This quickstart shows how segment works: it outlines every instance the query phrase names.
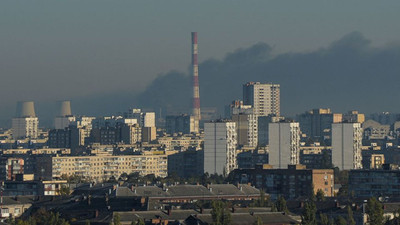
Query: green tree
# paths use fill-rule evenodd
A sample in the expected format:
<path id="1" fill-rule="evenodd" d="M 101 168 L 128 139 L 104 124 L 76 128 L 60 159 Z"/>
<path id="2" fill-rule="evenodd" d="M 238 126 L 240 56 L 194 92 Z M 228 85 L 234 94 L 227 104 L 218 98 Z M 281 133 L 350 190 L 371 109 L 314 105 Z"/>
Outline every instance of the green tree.
<path id="1" fill-rule="evenodd" d="M 325 194 L 323 190 L 319 189 L 318 190 L 316 196 L 316 200 L 319 201 L 325 201 Z"/>
<path id="2" fill-rule="evenodd" d="M 279 196 L 276 202 L 275 201 L 275 206 L 278 212 L 285 212 L 285 213 L 289 212 L 287 206 L 285 198 L 283 196 Z"/>
<path id="3" fill-rule="evenodd" d="M 255 199 L 253 203 L 252 204 L 253 207 L 268 207 L 270 205 L 269 202 L 269 196 L 266 196 L 264 191 L 260 190 L 260 197 L 259 199 Z"/>
<path id="4" fill-rule="evenodd" d="M 326 214 L 320 213 L 320 219 L 318 224 L 321 225 L 330 225 L 330 222 L 328 216 Z"/>
<path id="5" fill-rule="evenodd" d="M 70 189 L 68 185 L 61 185 L 61 186 L 59 190 L 60 195 L 62 196 L 66 196 L 70 195 L 71 191 L 70 193 Z"/>
<path id="6" fill-rule="evenodd" d="M 341 216 L 338 216 L 335 220 L 335 225 L 347 225 L 347 221 Z"/>
<path id="7" fill-rule="evenodd" d="M 348 216 L 347 214 L 348 225 L 354 225 L 356 224 L 353 214 L 353 212 L 350 206 L 347 206 Z"/>
<path id="8" fill-rule="evenodd" d="M 121 225 L 120 216 L 117 212 L 113 217 L 113 225 Z"/>
<path id="9" fill-rule="evenodd" d="M 317 211 L 315 203 L 313 201 L 309 201 L 305 203 L 305 206 L 303 212 L 301 224 L 304 225 L 317 225 L 316 214 Z"/>
<path id="10" fill-rule="evenodd" d="M 263 225 L 263 222 L 260 216 L 257 216 L 257 218 L 255 222 L 252 224 L 257 225 Z"/>
<path id="11" fill-rule="evenodd" d="M 135 224 L 132 225 L 145 225 L 145 223 L 143 219 L 141 218 L 137 220 Z M 133 223 L 133 222 L 132 221 L 132 223 Z"/>
<path id="12" fill-rule="evenodd" d="M 85 225 L 90 225 L 90 221 L 88 220 L 86 220 L 85 223 Z"/>
<path id="13" fill-rule="evenodd" d="M 366 209 L 366 213 L 368 214 L 368 220 L 369 224 L 374 225 L 383 225 L 384 220 L 382 204 L 375 198 L 373 197 L 368 200 L 368 201 Z"/>
<path id="14" fill-rule="evenodd" d="M 224 202 L 220 201 L 213 201 L 212 204 L 212 208 L 211 213 L 213 221 L 213 225 L 229 225 L 231 222 L 231 216 L 230 212 L 226 209 L 226 205 Z"/>

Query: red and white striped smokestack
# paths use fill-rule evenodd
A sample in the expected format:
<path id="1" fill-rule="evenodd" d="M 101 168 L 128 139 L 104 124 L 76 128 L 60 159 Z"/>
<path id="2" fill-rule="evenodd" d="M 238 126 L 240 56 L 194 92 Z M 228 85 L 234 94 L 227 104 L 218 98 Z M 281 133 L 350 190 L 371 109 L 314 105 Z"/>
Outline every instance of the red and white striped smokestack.
<path id="1" fill-rule="evenodd" d="M 197 32 L 193 32 L 191 33 L 192 41 L 192 63 L 193 69 L 192 73 L 193 79 L 193 114 L 195 121 L 195 130 L 199 131 L 198 126 L 199 128 L 199 121 L 201 120 L 200 101 L 199 88 L 198 67 L 198 41 Z"/>

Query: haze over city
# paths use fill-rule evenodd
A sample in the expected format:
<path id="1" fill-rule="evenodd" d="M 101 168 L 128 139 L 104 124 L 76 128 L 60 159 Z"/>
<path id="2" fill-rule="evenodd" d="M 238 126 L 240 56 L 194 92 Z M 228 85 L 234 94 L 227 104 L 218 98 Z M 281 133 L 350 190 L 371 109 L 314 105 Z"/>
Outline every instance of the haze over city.
<path id="1" fill-rule="evenodd" d="M 222 106 L 241 96 L 241 84 L 250 80 L 281 83 L 282 89 L 282 112 L 289 115 L 300 113 L 312 107 L 330 107 L 339 112 L 356 108 L 364 112 L 388 111 L 399 112 L 399 108 L 392 102 L 400 96 L 395 90 L 399 88 L 400 58 L 398 19 L 399 1 L 387 1 L 383 4 L 375 1 L 356 1 L 339 4 L 320 1 L 290 2 L 286 1 L 254 1 L 250 3 L 242 1 L 168 1 L 164 2 L 142 1 L 137 2 L 121 1 L 115 2 L 90 0 L 61 2 L 47 1 L 2 1 L 0 9 L 0 21 L 2 29 L 0 40 L 0 89 L 2 109 L 0 115 L 1 125 L 10 126 L 10 118 L 15 115 L 16 101 L 33 100 L 42 125 L 51 126 L 51 121 L 56 113 L 55 100 L 71 99 L 75 113 L 90 115 L 111 114 L 134 106 L 158 109 L 167 106 L 177 106 L 190 111 L 190 84 L 189 68 L 190 64 L 189 32 L 198 31 L 200 39 L 199 61 L 202 106 L 217 107 L 222 115 Z"/>
<path id="2" fill-rule="evenodd" d="M 0 4 L 0 134 L 0 225 L 226 225 L 400 225 L 400 108 L 396 102 L 400 97 L 400 0 L 379 1 L 374 0 L 336 1 L 306 0 L 302 1 L 172 0 L 157 1 L 105 0 L 48 0 L 14 1 L 2 0 Z"/>

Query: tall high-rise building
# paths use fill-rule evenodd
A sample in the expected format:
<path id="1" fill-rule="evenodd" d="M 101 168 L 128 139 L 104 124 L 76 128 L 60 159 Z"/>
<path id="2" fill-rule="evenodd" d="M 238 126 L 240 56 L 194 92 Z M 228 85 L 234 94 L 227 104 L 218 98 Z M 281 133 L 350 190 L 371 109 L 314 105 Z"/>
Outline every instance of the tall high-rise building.
<path id="1" fill-rule="evenodd" d="M 306 112 L 297 116 L 297 120 L 299 121 L 302 133 L 307 135 L 307 137 L 313 139 L 313 141 L 323 141 L 330 138 L 331 134 L 331 127 L 333 123 L 338 123 L 342 122 L 342 114 L 332 113 L 329 108 L 325 109 L 319 108 L 321 109 L 314 109 Z"/>
<path id="2" fill-rule="evenodd" d="M 343 115 L 343 120 L 344 122 L 353 123 L 361 123 L 361 124 L 365 122 L 365 115 L 360 113 L 356 110 L 351 110 L 353 111 L 350 111 L 346 114 Z"/>
<path id="3" fill-rule="evenodd" d="M 361 152 L 362 142 L 362 136 L 363 132 L 360 123 L 336 123 L 332 125 L 332 164 L 341 170 L 362 169 L 362 156 Z"/>
<path id="4" fill-rule="evenodd" d="M 168 134 L 180 133 L 187 134 L 194 132 L 194 125 L 195 127 L 194 117 L 186 114 L 176 116 L 172 115 L 166 117 L 166 125 L 165 127 Z"/>
<path id="5" fill-rule="evenodd" d="M 198 66 L 198 41 L 197 32 L 193 32 L 191 33 L 192 39 L 192 69 L 193 89 L 193 114 L 195 122 L 195 131 L 193 132 L 199 132 L 199 126 L 201 118 L 200 101 L 199 87 Z"/>
<path id="6" fill-rule="evenodd" d="M 204 124 L 204 129 L 205 134 L 204 143 L 204 173 L 206 172 L 209 174 L 215 174 L 227 176 L 231 171 L 237 168 L 236 153 L 237 140 L 236 129 L 236 123 L 228 121 L 217 121 L 213 122 L 209 122 Z"/>
<path id="7" fill-rule="evenodd" d="M 269 164 L 275 168 L 279 168 L 283 169 L 288 167 L 288 165 L 292 165 L 299 164 L 300 148 L 300 128 L 298 122 L 279 122 L 277 123 L 269 123 Z"/>
<path id="8" fill-rule="evenodd" d="M 155 112 L 145 112 L 143 118 L 143 127 L 156 127 L 155 118 Z"/>
<path id="9" fill-rule="evenodd" d="M 271 115 L 280 116 L 280 84 L 276 84 L 255 82 L 249 82 L 243 85 L 243 103 L 246 105 L 251 105 L 253 108 L 253 113 L 259 116 L 266 116 Z"/>
<path id="10" fill-rule="evenodd" d="M 251 105 L 244 105 L 242 100 L 235 100 L 229 105 L 225 106 L 225 118 L 227 119 L 231 119 L 232 115 L 239 114 L 253 114 L 253 109 Z"/>
<path id="11" fill-rule="evenodd" d="M 13 118 L 12 121 L 12 130 L 13 138 L 16 139 L 20 139 L 27 138 L 36 139 L 38 136 L 38 127 L 39 121 L 37 117 L 36 116 L 34 106 L 34 102 L 30 101 L 28 102 L 18 102 L 17 107 L 17 117 Z"/>
<path id="12" fill-rule="evenodd" d="M 257 128 L 258 134 L 258 146 L 267 146 L 269 143 L 269 123 L 276 123 L 285 119 L 284 117 L 270 116 L 259 116 L 258 119 L 258 130 Z"/>
<path id="13" fill-rule="evenodd" d="M 243 146 L 252 147 L 254 148 L 257 147 L 258 141 L 258 120 L 256 115 L 252 114 L 246 114 L 242 113 L 240 114 L 236 114 L 232 115 L 232 121 L 236 122 L 237 136 L 237 141 L 239 146 Z"/>

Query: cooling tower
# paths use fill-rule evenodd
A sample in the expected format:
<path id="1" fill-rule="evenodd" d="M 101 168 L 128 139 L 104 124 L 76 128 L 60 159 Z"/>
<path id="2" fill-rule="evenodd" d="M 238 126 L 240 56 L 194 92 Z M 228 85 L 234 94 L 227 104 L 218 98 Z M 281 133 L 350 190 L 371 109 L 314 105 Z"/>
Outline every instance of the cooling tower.
<path id="1" fill-rule="evenodd" d="M 17 117 L 36 117 L 35 112 L 34 106 L 34 102 L 32 101 L 24 101 L 22 102 L 18 102 L 17 105 Z"/>
<path id="2" fill-rule="evenodd" d="M 70 116 L 72 115 L 70 101 L 60 101 L 60 111 L 59 116 L 63 117 Z"/>

